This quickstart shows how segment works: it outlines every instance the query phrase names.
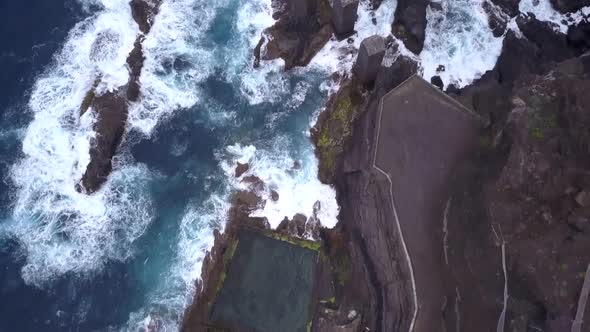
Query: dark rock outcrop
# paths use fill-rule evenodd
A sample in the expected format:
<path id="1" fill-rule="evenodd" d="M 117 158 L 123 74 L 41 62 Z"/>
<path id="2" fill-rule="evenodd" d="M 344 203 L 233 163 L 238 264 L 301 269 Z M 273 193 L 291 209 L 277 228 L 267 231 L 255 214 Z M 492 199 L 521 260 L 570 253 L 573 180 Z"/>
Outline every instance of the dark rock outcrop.
<path id="1" fill-rule="evenodd" d="M 243 164 L 238 162 L 236 167 L 235 170 L 235 177 L 238 178 L 240 177 L 249 170 L 250 167 L 248 163 Z"/>
<path id="2" fill-rule="evenodd" d="M 517 78 L 507 98 L 512 102 L 508 105 L 500 105 L 489 132 L 482 140 L 479 156 L 471 163 L 472 175 L 463 177 L 467 187 L 455 202 L 450 214 L 464 215 L 464 211 L 471 211 L 480 221 L 482 228 L 494 229 L 497 235 L 488 235 L 488 241 L 481 232 L 482 240 L 466 251 L 481 251 L 481 243 L 494 241 L 505 242 L 508 265 L 507 272 L 512 291 L 508 309 L 509 316 L 519 318 L 506 322 L 512 331 L 525 330 L 534 325 L 544 330 L 550 328 L 556 316 L 573 319 L 586 265 L 590 258 L 590 243 L 585 225 L 590 217 L 589 211 L 576 204 L 576 188 L 587 186 L 588 176 L 590 138 L 586 129 L 590 122 L 590 114 L 584 111 L 590 101 L 586 92 L 590 87 L 588 57 L 564 61 L 548 72 L 538 75 L 529 74 Z"/>
<path id="3" fill-rule="evenodd" d="M 521 15 L 516 20 L 517 25 L 524 36 L 538 47 L 539 51 L 544 58 L 554 61 L 562 61 L 575 55 L 573 51 L 568 48 L 566 36 L 560 33 L 556 33 L 551 23 L 547 22 L 542 22 L 536 19 L 534 15 L 530 14 L 528 15 Z"/>
<path id="4" fill-rule="evenodd" d="M 516 16 L 520 13 L 519 8 L 519 4 L 521 0 L 491 0 L 492 2 L 502 10 L 502 12 L 511 17 L 515 17 Z M 485 2 L 484 5 L 485 7 Z"/>
<path id="5" fill-rule="evenodd" d="M 507 259 L 510 263 L 507 269 L 509 288 L 513 290 L 508 305 L 508 316 L 518 318 L 505 321 L 508 328 L 517 331 L 535 328 L 550 331 L 558 322 L 572 321 L 582 281 L 579 277 L 589 259 L 586 236 L 589 211 L 575 203 L 576 194 L 586 185 L 588 162 L 588 133 L 580 128 L 588 126 L 590 115 L 583 110 L 590 101 L 582 91 L 587 91 L 590 77 L 588 56 L 574 58 L 581 50 L 569 48 L 564 36 L 553 32 L 552 28 L 529 17 L 522 17 L 517 22 L 526 39 L 518 39 L 508 31 L 502 53 L 494 69 L 472 85 L 459 92 L 459 98 L 490 121 L 487 132 L 482 135 L 479 152 L 458 173 L 463 185 L 457 186 L 449 213 L 456 222 L 449 230 L 450 234 L 468 233 L 462 240 L 454 239 L 456 243 L 464 243 L 456 250 L 473 254 L 473 259 L 468 259 L 472 265 L 481 257 L 490 257 L 494 247 L 505 242 Z M 493 272 L 485 272 L 488 266 L 472 267 L 474 279 Z M 466 321 L 467 328 L 477 328 L 479 323 Z M 468 226 L 477 218 L 479 226 Z M 482 293 L 479 298 L 490 297 Z"/>
<path id="6" fill-rule="evenodd" d="M 376 77 L 382 62 L 385 52 L 385 41 L 383 37 L 376 35 L 364 39 L 361 43 L 354 68 L 354 72 L 357 78 L 364 84 L 372 83 Z"/>
<path id="7" fill-rule="evenodd" d="M 331 21 L 332 17 L 330 5 L 327 0 L 313 1 L 306 0 L 305 10 L 310 14 L 304 16 L 296 15 L 294 7 L 290 6 L 283 2 L 275 6 L 275 14 L 277 21 L 272 27 L 268 28 L 264 31 L 259 44 L 254 51 L 254 67 L 258 67 L 260 60 L 272 60 L 280 58 L 285 61 L 285 69 L 287 70 L 297 66 L 304 66 L 309 63 L 315 54 L 325 45 L 332 35 L 333 29 Z M 303 10 L 297 6 L 295 10 Z"/>
<path id="8" fill-rule="evenodd" d="M 354 31 L 354 26 L 357 19 L 357 15 L 359 0 L 333 0 L 332 5 L 332 18 L 333 24 L 336 34 L 342 36 L 346 36 L 350 34 Z"/>
<path id="9" fill-rule="evenodd" d="M 590 0 L 551 0 L 551 2 L 554 8 L 563 13 L 574 12 L 579 10 L 584 7 L 589 6 L 590 6 Z"/>
<path id="10" fill-rule="evenodd" d="M 502 264 L 502 244 L 506 250 L 509 297 L 507 305 L 506 331 L 550 330 L 558 326 L 568 329 L 571 325 L 589 255 L 590 209 L 586 206 L 590 164 L 590 143 L 589 126 L 590 56 L 578 56 L 585 46 L 584 28 L 567 38 L 555 32 L 552 26 L 529 16 L 519 18 L 517 22 L 525 38 L 519 38 L 511 31 L 506 32 L 502 52 L 495 67 L 472 85 L 462 89 L 447 89 L 457 99 L 478 113 L 485 121 L 476 149 L 468 160 L 454 170 L 447 211 L 447 245 L 451 284 L 445 289 L 449 300 L 441 310 L 444 314 L 443 323 L 447 329 L 469 331 L 495 330 L 501 310 L 504 280 Z M 355 277 L 369 295 L 369 307 L 362 312 L 364 326 L 372 330 L 405 330 L 411 318 L 412 307 L 408 271 L 404 269 L 402 253 L 391 248 L 400 246 L 390 240 L 397 231 L 376 211 L 387 204 L 388 187 L 367 170 L 373 155 L 371 148 L 375 133 L 375 114 L 380 97 L 416 71 L 416 65 L 411 60 L 401 57 L 390 67 L 381 67 L 373 91 L 363 90 L 353 82 L 344 83 L 341 90 L 328 102 L 327 110 L 320 117 L 313 134 L 320 166 L 320 180 L 335 185 L 341 210 L 338 230 L 346 238 L 352 266 L 362 271 Z M 339 123 L 343 118 L 336 117 L 340 100 L 352 100 L 351 96 L 357 96 L 355 116 L 346 118 L 345 125 Z M 503 4 L 517 9 L 518 2 L 510 1 Z M 334 128 L 348 128 L 346 136 Z"/>
<path id="11" fill-rule="evenodd" d="M 394 21 L 392 27 L 392 31 L 395 36 L 402 41 L 408 49 L 418 55 L 422 50 L 425 37 L 425 31 L 427 23 L 426 16 L 426 9 L 430 2 L 429 0 L 400 0 L 397 4 Z"/>
<path id="12" fill-rule="evenodd" d="M 131 0 L 130 4 L 132 12 L 132 16 L 135 21 L 139 26 L 140 31 L 144 34 L 149 33 L 154 21 L 155 15 L 157 14 L 158 10 L 161 0 Z"/>
<path id="13" fill-rule="evenodd" d="M 82 178 L 76 189 L 90 194 L 98 190 L 106 181 L 112 170 L 112 159 L 115 154 L 124 134 L 128 113 L 128 103 L 138 101 L 140 91 L 139 80 L 144 61 L 142 43 L 144 36 L 140 35 L 136 40 L 133 48 L 127 59 L 127 63 L 129 70 L 129 79 L 127 84 L 119 89 L 98 94 L 95 90 L 100 82 L 99 77 L 84 99 L 81 106 L 81 115 L 90 109 L 98 115 L 94 127 L 96 138 L 91 141 L 90 153 L 90 161 Z M 148 34 L 154 18 L 157 13 L 160 2 L 159 0 L 132 0 L 130 4 L 133 17 L 143 34 Z"/>
<path id="14" fill-rule="evenodd" d="M 433 85 L 437 87 L 441 90 L 443 90 L 444 86 L 444 84 L 440 76 L 437 75 L 432 77 L 431 76 L 430 83 Z"/>
<path id="15" fill-rule="evenodd" d="M 578 24 L 569 28 L 567 35 L 567 39 L 568 45 L 579 53 L 582 53 L 590 50 L 590 21 L 583 21 Z"/>
<path id="16" fill-rule="evenodd" d="M 96 138 L 91 142 L 90 155 L 90 161 L 81 181 L 82 186 L 87 192 L 91 193 L 95 191 L 105 182 L 112 169 L 112 164 L 111 160 L 122 138 L 127 117 L 127 101 L 124 95 L 120 92 L 102 94 L 94 98 L 92 104 L 92 110 L 98 114 L 98 118 L 93 129 L 97 132 Z"/>
<path id="17" fill-rule="evenodd" d="M 486 13 L 488 17 L 488 23 L 493 33 L 494 37 L 499 37 L 503 35 L 506 30 L 508 22 L 510 19 L 510 12 L 506 13 L 506 9 L 504 9 L 493 2 L 489 0 L 482 3 L 482 7 Z"/>

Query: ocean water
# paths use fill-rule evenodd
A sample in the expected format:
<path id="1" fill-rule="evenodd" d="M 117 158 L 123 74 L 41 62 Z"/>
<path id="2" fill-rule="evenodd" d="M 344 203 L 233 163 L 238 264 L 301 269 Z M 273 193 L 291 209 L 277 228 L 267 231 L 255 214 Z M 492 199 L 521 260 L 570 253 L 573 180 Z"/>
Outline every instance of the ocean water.
<path id="1" fill-rule="evenodd" d="M 114 171 L 102 189 L 89 197 L 74 190 L 89 161 L 88 146 L 94 134 L 92 111 L 77 117 L 80 101 L 99 75 L 102 79 L 98 88 L 106 92 L 126 84 L 128 74 L 125 62 L 139 29 L 132 19 L 127 0 L 67 0 L 58 5 L 44 0 L 14 1 L 0 0 L 0 88 L 0 273 L 0 331 L 143 331 L 150 323 L 162 331 L 177 331 L 185 308 L 191 302 L 203 257 L 213 242 L 212 229 L 223 229 L 232 192 L 245 187 L 233 174 L 237 161 L 251 164 L 247 175 L 257 175 L 270 189 L 260 194 L 267 199 L 272 189 L 280 194 L 277 202 L 270 201 L 254 215 L 265 216 L 275 228 L 284 217 L 300 213 L 311 215 L 315 202 L 320 202 L 319 218 L 325 227 L 335 226 L 339 209 L 333 189 L 317 181 L 317 165 L 308 131 L 337 84 L 328 79 L 333 72 L 349 73 L 362 38 L 375 34 L 389 36 L 396 1 L 386 0 L 373 12 L 367 0 L 361 2 L 355 35 L 351 41 L 331 40 L 308 67 L 283 72 L 281 61 L 267 62 L 257 69 L 252 69 L 252 51 L 263 29 L 273 24 L 271 0 L 164 0 L 152 29 L 144 41 L 145 63 L 141 76 L 141 100 L 131 105 L 126 134 L 114 162 Z M 428 79 L 440 64 L 447 66 L 442 80 L 464 86 L 494 66 L 503 39 L 492 37 L 478 1 L 444 0 L 442 13 L 429 11 L 426 44 L 421 56 L 413 56 L 421 63 L 422 75 Z M 391 63 L 398 54 L 388 54 L 386 63 Z M 400 53 L 409 54 L 402 45 Z"/>

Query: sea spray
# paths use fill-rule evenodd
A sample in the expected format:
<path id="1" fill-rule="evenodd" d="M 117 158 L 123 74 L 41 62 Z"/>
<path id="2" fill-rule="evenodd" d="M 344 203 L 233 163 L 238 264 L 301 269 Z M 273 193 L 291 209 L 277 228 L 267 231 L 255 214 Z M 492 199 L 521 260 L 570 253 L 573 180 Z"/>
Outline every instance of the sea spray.
<path id="1" fill-rule="evenodd" d="M 428 81 L 435 75 L 439 75 L 446 86 L 453 84 L 457 87 L 464 87 L 483 75 L 487 71 L 493 68 L 501 52 L 503 37 L 495 38 L 488 24 L 488 18 L 482 7 L 482 1 L 478 0 L 473 1 L 467 0 L 444 0 L 440 2 L 443 10 L 433 9 L 430 5 L 427 11 L 427 20 L 426 35 L 423 49 L 419 56 L 420 60 L 421 75 Z"/>
<path id="2" fill-rule="evenodd" d="M 80 117 L 80 104 L 95 80 L 100 77 L 99 91 L 113 90 L 128 82 L 126 58 L 132 47 L 139 28 L 132 19 L 128 1 L 105 0 L 98 11 L 74 27 L 70 32 L 62 49 L 54 58 L 53 64 L 38 78 L 33 88 L 28 106 L 33 114 L 33 120 L 27 128 L 22 144 L 23 157 L 12 168 L 10 176 L 16 190 L 12 221 L 4 227 L 11 237 L 17 238 L 27 258 L 22 275 L 26 282 L 40 286 L 68 272 L 88 274 L 101 268 L 107 260 L 124 260 L 132 254 L 132 244 L 150 222 L 150 218 L 145 216 L 149 207 L 149 200 L 141 200 L 133 204 L 129 201 L 146 175 L 141 167 L 121 168 L 115 171 L 114 178 L 101 193 L 89 196 L 76 192 L 75 187 L 89 161 L 88 153 L 91 140 L 95 134 L 92 127 L 95 120 L 91 111 Z M 131 225 L 121 220 L 127 217 L 136 218 L 141 222 Z M 97 39 L 104 52 L 96 55 Z"/>

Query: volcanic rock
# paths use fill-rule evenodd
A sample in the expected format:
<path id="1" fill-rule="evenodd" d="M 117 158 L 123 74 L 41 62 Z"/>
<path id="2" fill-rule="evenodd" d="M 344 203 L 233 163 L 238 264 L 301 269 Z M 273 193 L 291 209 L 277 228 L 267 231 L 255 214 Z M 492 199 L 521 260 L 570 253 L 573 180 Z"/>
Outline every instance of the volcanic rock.
<path id="1" fill-rule="evenodd" d="M 495 6 L 499 7 L 503 13 L 504 13 L 510 17 L 513 17 L 517 16 L 520 12 L 519 8 L 519 4 L 521 0 L 491 0 Z M 484 4 L 484 10 L 485 8 L 485 2 Z"/>
<path id="2" fill-rule="evenodd" d="M 435 86 L 439 88 L 441 90 L 443 90 L 444 86 L 444 84 L 440 76 L 436 75 L 436 76 L 431 77 L 430 83 Z"/>
<path id="3" fill-rule="evenodd" d="M 271 197 L 272 201 L 277 202 L 279 199 L 279 193 L 277 191 L 273 190 L 271 190 Z"/>
<path id="4" fill-rule="evenodd" d="M 96 136 L 91 142 L 90 153 L 90 161 L 80 183 L 76 185 L 76 189 L 90 194 L 98 190 L 106 181 L 112 170 L 112 159 L 115 154 L 124 133 L 128 114 L 128 103 L 137 101 L 139 97 L 139 79 L 144 61 L 142 46 L 142 36 L 138 36 L 132 50 L 127 59 L 129 70 L 129 79 L 128 84 L 114 91 L 110 91 L 99 94 L 95 91 L 100 81 L 100 77 L 96 79 L 94 85 L 87 93 L 81 105 L 80 110 L 81 115 L 89 109 L 96 113 L 97 120 L 94 125 Z M 160 4 L 160 0 L 132 0 L 130 4 L 133 17 L 143 34 L 148 34 Z M 99 35 L 99 38 L 110 38 L 106 35 Z M 98 48 L 94 52 L 98 52 Z"/>
<path id="5" fill-rule="evenodd" d="M 108 92 L 102 95 L 93 97 L 92 108 L 98 115 L 94 128 L 97 133 L 96 137 L 91 141 L 90 156 L 90 161 L 82 178 L 81 183 L 87 193 L 92 193 L 99 189 L 100 187 L 107 179 L 112 170 L 112 158 L 115 153 L 123 135 L 128 112 L 126 97 L 120 92 Z"/>
<path id="6" fill-rule="evenodd" d="M 238 178 L 240 177 L 249 170 L 250 167 L 248 163 L 243 164 L 239 162 L 238 162 L 236 167 L 235 170 L 235 177 Z"/>
<path id="7" fill-rule="evenodd" d="M 277 18 L 277 22 L 271 27 L 263 31 L 263 38 L 257 47 L 254 51 L 254 67 L 259 65 L 260 60 L 273 60 L 281 57 L 285 62 L 285 69 L 287 70 L 297 66 L 304 66 L 309 63 L 313 57 L 327 42 L 330 38 L 333 32 L 331 21 L 332 16 L 330 6 L 327 0 L 321 0 L 319 1 L 307 1 L 305 6 L 309 15 L 301 16 L 294 12 L 294 10 L 303 10 L 297 6 L 294 7 L 284 3 L 274 6 Z M 287 11 L 282 9 L 287 7 Z"/>
<path id="8" fill-rule="evenodd" d="M 488 17 L 488 23 L 493 33 L 494 37 L 499 37 L 503 35 L 506 30 L 507 25 L 510 18 L 510 14 L 508 14 L 499 7 L 489 0 L 483 2 L 482 6 Z"/>
<path id="9" fill-rule="evenodd" d="M 337 34 L 343 36 L 351 34 L 353 32 L 355 23 L 357 19 L 357 13 L 359 2 L 359 0 L 334 0 L 332 5 L 333 9 L 332 19 L 335 31 Z"/>
<path id="10" fill-rule="evenodd" d="M 590 207 L 590 192 L 588 191 L 582 191 L 577 194 L 575 199 L 578 204 L 583 207 Z"/>
<path id="11" fill-rule="evenodd" d="M 563 13 L 575 12 L 583 8 L 583 7 L 590 6 L 590 0 L 551 0 L 551 4 L 552 4 L 554 8 Z"/>
<path id="12" fill-rule="evenodd" d="M 520 30 L 526 38 L 537 46 L 544 57 L 558 62 L 572 57 L 576 54 L 572 50 L 568 48 L 566 36 L 560 33 L 556 33 L 552 23 L 546 22 L 542 22 L 536 19 L 534 15 L 530 14 L 528 15 L 522 15 L 517 18 L 516 21 Z"/>
<path id="13" fill-rule="evenodd" d="M 584 21 L 574 26 L 570 26 L 568 30 L 567 37 L 567 41 L 569 46 L 575 49 L 577 52 L 582 53 L 588 51 L 590 48 L 590 21 Z"/>
<path id="14" fill-rule="evenodd" d="M 305 233 L 306 229 L 307 217 L 302 214 L 296 214 L 292 219 L 288 219 L 286 216 L 277 228 L 277 232 L 290 236 L 299 237 L 303 237 Z"/>
<path id="15" fill-rule="evenodd" d="M 361 43 L 354 69 L 354 71 L 358 79 L 364 84 L 372 83 L 375 79 L 380 68 L 385 52 L 385 41 L 382 36 L 375 35 L 364 39 Z"/>
<path id="16" fill-rule="evenodd" d="M 425 31 L 427 22 L 426 17 L 426 9 L 429 4 L 430 0 L 400 0 L 397 4 L 394 21 L 392 28 L 392 32 L 398 39 L 402 40 L 406 47 L 415 54 L 419 54 L 422 50 L 425 37 Z"/>
<path id="17" fill-rule="evenodd" d="M 133 18 L 139 26 L 140 30 L 143 34 L 149 33 L 155 17 L 158 11 L 161 0 L 131 0 L 129 4 L 130 4 Z"/>

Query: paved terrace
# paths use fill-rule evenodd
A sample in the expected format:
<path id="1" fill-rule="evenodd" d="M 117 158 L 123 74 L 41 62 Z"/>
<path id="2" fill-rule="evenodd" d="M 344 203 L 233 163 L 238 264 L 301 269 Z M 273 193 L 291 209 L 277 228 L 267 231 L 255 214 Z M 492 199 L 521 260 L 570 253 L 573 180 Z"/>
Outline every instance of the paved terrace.
<path id="1" fill-rule="evenodd" d="M 373 168 L 389 181 L 391 205 L 395 225 L 402 237 L 401 241 L 411 276 L 413 303 L 417 303 L 410 326 L 410 331 L 425 332 L 440 331 L 442 323 L 442 312 L 447 300 L 454 296 L 445 285 L 448 277 L 444 239 L 445 220 L 444 214 L 448 196 L 448 180 L 455 165 L 463 159 L 477 140 L 478 126 L 477 117 L 457 102 L 418 76 L 412 76 L 383 97 L 379 107 Z"/>

